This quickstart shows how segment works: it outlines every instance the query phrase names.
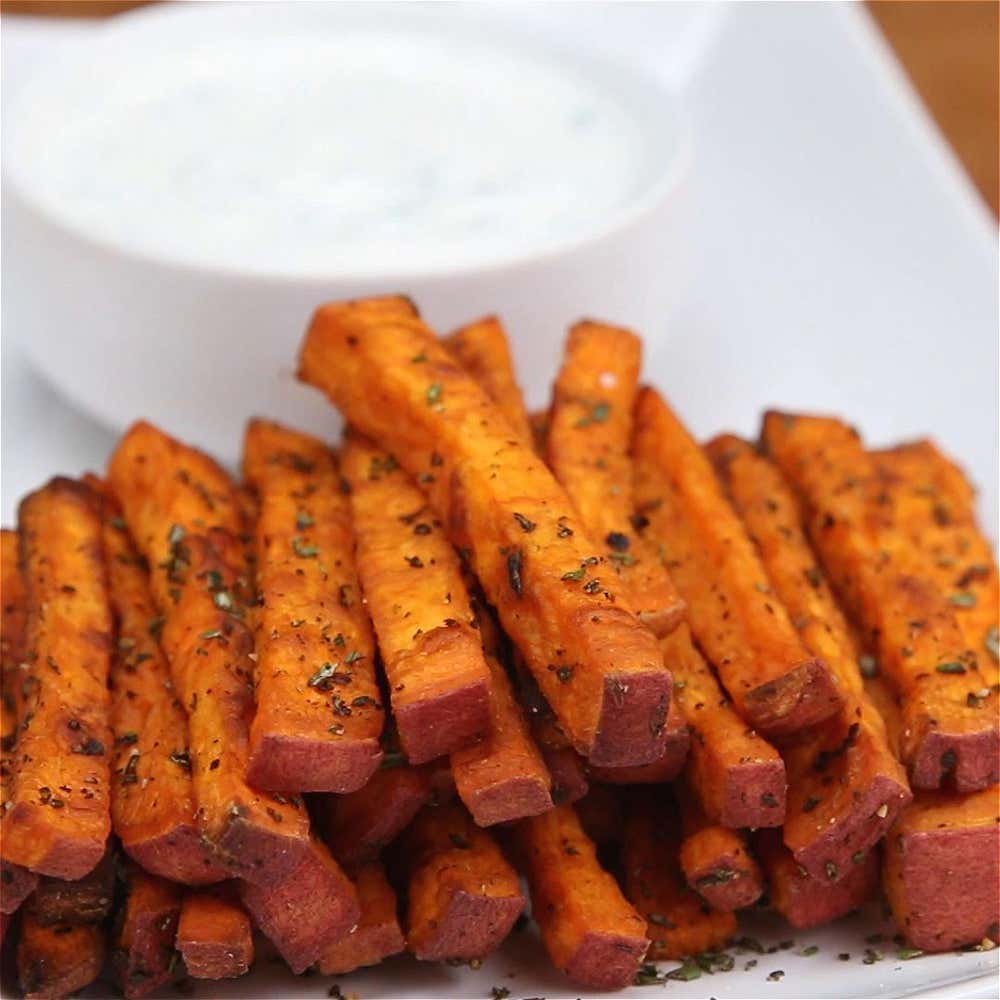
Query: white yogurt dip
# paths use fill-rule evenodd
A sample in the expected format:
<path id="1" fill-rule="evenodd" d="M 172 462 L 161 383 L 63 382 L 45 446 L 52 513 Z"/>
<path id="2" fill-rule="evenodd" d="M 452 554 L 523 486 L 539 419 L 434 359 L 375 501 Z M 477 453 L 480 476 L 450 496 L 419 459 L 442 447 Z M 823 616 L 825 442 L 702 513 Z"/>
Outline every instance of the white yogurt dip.
<path id="1" fill-rule="evenodd" d="M 283 275 L 416 273 L 509 258 L 565 243 L 593 231 L 640 200 L 663 171 L 663 138 L 650 129 L 649 115 L 581 66 L 496 42 L 366 27 L 345 32 L 230 39 L 144 57 L 110 73 L 95 70 L 95 94 L 83 96 L 55 128 L 43 123 L 20 132 L 22 163 L 28 141 L 33 198 L 54 216 L 101 239 L 136 252 L 204 265 Z"/>

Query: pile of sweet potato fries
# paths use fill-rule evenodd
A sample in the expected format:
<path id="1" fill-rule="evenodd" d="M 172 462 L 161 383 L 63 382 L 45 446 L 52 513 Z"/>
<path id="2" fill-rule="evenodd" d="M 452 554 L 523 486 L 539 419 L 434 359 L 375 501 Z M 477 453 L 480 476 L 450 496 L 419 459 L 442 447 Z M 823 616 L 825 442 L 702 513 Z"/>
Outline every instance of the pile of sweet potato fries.
<path id="1" fill-rule="evenodd" d="M 407 949 L 419 960 L 479 961 L 499 946 L 528 905 L 553 964 L 580 986 L 610 990 L 632 983 L 643 963 L 719 950 L 737 934 L 738 912 L 763 897 L 797 929 L 836 919 L 882 890 L 911 948 L 939 952 L 998 936 L 998 577 L 995 556 L 975 521 L 973 489 L 961 471 L 928 440 L 872 451 L 838 418 L 768 412 L 756 443 L 723 434 L 701 447 L 656 390 L 640 387 L 641 341 L 629 331 L 589 320 L 572 327 L 548 412 L 526 412 L 502 324 L 490 317 L 439 340 L 404 297 L 327 304 L 316 312 L 301 349 L 299 376 L 338 406 L 349 427 L 336 447 L 264 419 L 249 423 L 238 482 L 209 457 L 143 422 L 126 432 L 102 477 L 56 478 L 21 502 L 16 531 L 3 531 L 2 928 L 16 934 L 16 973 L 27 996 L 64 997 L 111 969 L 126 997 L 141 997 L 182 975 L 211 979 L 244 975 L 254 962 L 254 928 L 270 940 L 293 971 L 341 975 Z"/>

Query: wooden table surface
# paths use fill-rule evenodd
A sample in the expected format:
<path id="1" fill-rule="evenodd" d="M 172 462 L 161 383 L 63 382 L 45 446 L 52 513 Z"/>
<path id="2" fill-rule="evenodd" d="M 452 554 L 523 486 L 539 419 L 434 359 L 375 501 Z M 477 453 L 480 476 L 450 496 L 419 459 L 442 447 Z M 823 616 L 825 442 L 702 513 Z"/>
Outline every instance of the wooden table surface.
<path id="1" fill-rule="evenodd" d="M 998 208 L 998 152 L 1000 148 L 998 133 L 998 13 L 1000 5 L 996 0 L 896 0 L 869 0 L 867 5 L 983 197 L 996 215 Z M 106 16 L 139 5 L 133 2 L 51 2 L 47 0 L 12 2 L 1 0 L 0 9 L 6 13 L 26 13 L 59 16 Z"/>

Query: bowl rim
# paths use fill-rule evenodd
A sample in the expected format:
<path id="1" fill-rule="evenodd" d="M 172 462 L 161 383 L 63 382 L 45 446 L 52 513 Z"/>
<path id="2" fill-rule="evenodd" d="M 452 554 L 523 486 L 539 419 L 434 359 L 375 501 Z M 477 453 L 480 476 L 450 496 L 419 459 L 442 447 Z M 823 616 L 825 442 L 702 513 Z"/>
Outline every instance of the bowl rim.
<path id="1" fill-rule="evenodd" d="M 10 136 L 2 165 L 3 197 L 13 197 L 56 231 L 120 259 L 181 273 L 294 286 L 332 283 L 383 284 L 394 287 L 449 278 L 470 278 L 570 257 L 629 231 L 672 197 L 690 171 L 694 155 L 693 132 L 688 111 L 675 93 L 649 70 L 596 51 L 567 47 L 554 38 L 541 38 L 512 25 L 489 8 L 475 4 L 407 4 L 368 2 L 327 4 L 225 2 L 198 4 L 198 14 L 187 4 L 142 7 L 119 15 L 86 34 L 77 51 L 70 50 L 24 84 L 9 110 Z M 621 207 L 601 217 L 580 232 L 517 251 L 496 254 L 467 264 L 460 260 L 431 266 L 304 269 L 297 273 L 267 265 L 247 266 L 218 261 L 205 261 L 129 243 L 126 239 L 95 231 L 60 212 L 33 189 L 30 169 L 18 163 L 18 133 L 24 130 L 29 109 L 41 90 L 51 94 L 60 83 L 65 87 L 103 52 L 113 56 L 116 45 L 163 44 L 162 31 L 174 29 L 178 37 L 198 15 L 200 25 L 210 25 L 204 16 L 215 17 L 216 30 L 233 24 L 240 15 L 274 13 L 280 8 L 296 10 L 296 18 L 321 13 L 351 27 L 385 29 L 385 10 L 393 12 L 389 29 L 467 37 L 488 28 L 493 42 L 572 69 L 596 72 L 604 79 L 624 79 L 633 94 L 644 90 L 647 102 L 656 101 L 665 122 L 675 133 L 675 150 L 666 162 L 651 169 L 651 180 Z M 636 112 L 641 121 L 651 116 L 641 108 Z M 624 103 L 635 111 L 636 101 L 628 97 Z M 212 36 L 199 34 L 199 44 Z"/>

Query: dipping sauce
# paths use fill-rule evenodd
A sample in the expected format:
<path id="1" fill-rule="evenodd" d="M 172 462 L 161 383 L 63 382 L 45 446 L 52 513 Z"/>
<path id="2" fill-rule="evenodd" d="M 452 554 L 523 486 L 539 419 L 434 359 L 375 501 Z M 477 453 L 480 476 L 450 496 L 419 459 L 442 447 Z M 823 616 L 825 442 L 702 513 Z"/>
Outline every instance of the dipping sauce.
<path id="1" fill-rule="evenodd" d="M 604 224 L 649 190 L 663 164 L 648 119 L 578 65 L 490 42 L 370 28 L 342 33 L 245 38 L 169 51 L 96 79 L 97 95 L 85 95 L 59 125 L 33 137 L 33 197 L 63 221 L 133 251 L 197 263 L 274 274 L 407 274 L 503 259 L 567 242 Z"/>

